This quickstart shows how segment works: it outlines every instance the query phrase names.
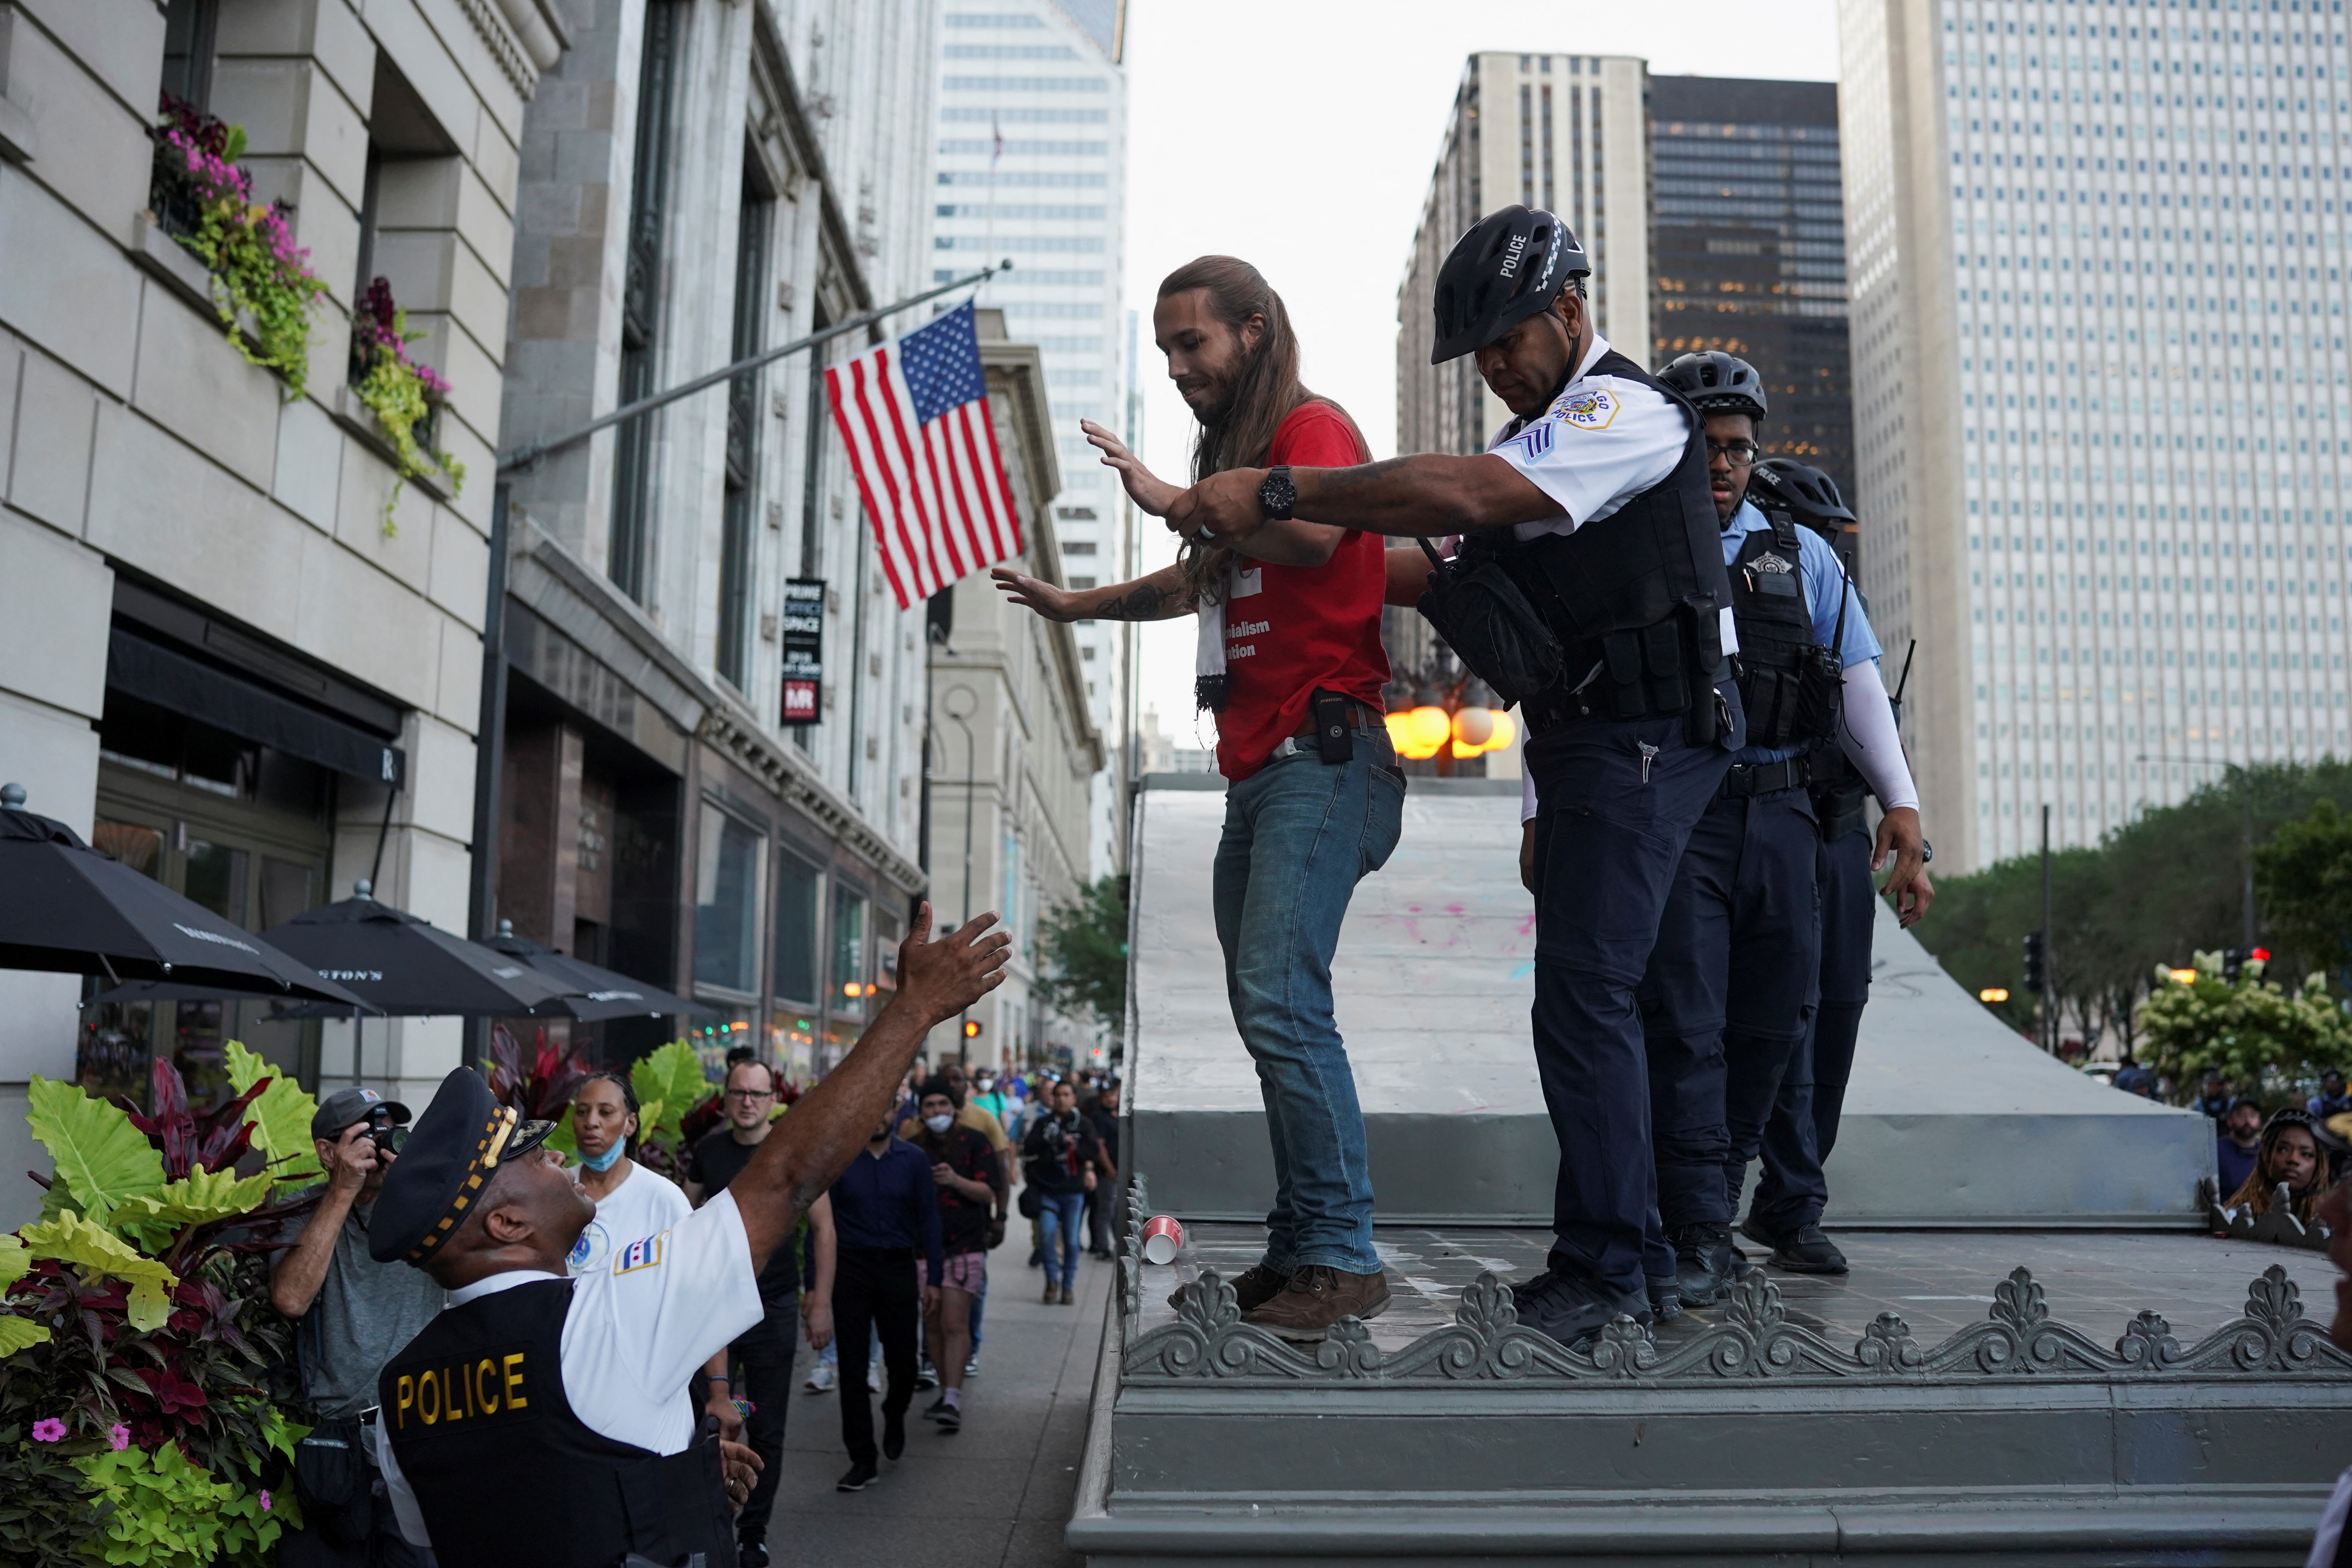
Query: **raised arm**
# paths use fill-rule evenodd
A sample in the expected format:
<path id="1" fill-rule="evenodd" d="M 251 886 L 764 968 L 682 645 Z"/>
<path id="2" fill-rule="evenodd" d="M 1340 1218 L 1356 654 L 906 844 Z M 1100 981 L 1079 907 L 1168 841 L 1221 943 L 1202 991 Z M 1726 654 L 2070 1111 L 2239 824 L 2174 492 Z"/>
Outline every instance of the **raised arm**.
<path id="1" fill-rule="evenodd" d="M 991 568 L 991 576 L 1011 602 L 1031 609 L 1048 619 L 1065 622 L 1092 619 L 1144 621 L 1171 618 L 1194 612 L 1198 603 L 1179 568 L 1172 564 L 1137 580 L 1088 590 L 1066 590 L 1007 567 Z"/>
<path id="2" fill-rule="evenodd" d="M 900 952 L 898 990 L 847 1056 L 796 1103 L 791 1115 L 775 1124 L 740 1174 L 729 1184 L 745 1226 L 754 1268 L 763 1267 L 772 1252 L 791 1235 L 801 1215 L 824 1194 L 895 1106 L 898 1086 L 930 1028 L 962 1011 L 1003 981 L 1010 938 L 1004 931 L 989 931 L 1000 916 L 986 912 L 940 942 L 929 941 L 932 910 L 924 903 Z"/>
<path id="3" fill-rule="evenodd" d="M 1422 454 L 1343 468 L 1293 468 L 1290 475 L 1298 495 L 1293 509 L 1296 519 L 1395 537 L 1436 537 L 1559 517 L 1561 506 L 1503 458 L 1489 454 L 1471 456 Z M 1184 532 L 1205 529 L 1212 538 L 1255 554 L 1248 542 L 1269 525 L 1257 500 L 1266 469 L 1235 468 L 1212 475 L 1174 501 L 1166 516 L 1170 529 Z"/>

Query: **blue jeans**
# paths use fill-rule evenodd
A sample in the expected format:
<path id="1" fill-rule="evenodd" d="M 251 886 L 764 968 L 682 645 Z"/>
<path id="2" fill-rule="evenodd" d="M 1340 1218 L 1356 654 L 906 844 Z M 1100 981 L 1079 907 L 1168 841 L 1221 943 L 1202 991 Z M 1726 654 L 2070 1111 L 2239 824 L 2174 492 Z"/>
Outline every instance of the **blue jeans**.
<path id="1" fill-rule="evenodd" d="M 1310 752 L 1277 760 L 1229 788 L 1225 823 L 1213 865 L 1213 905 L 1232 1010 L 1244 1044 L 1255 1062 L 1266 1113 L 1276 1181 L 1264 1265 L 1281 1273 L 1315 1265 L 1366 1275 L 1381 1268 L 1372 1244 L 1373 1204 L 1364 1125 L 1350 1067 L 1334 1017 L 1330 964 L 1355 883 L 1386 863 L 1399 838 L 1404 785 L 1386 734 L 1359 735 L 1351 762 L 1331 765 Z"/>
<path id="2" fill-rule="evenodd" d="M 1041 1193 L 1039 1215 L 1045 1279 L 1049 1284 L 1055 1280 L 1057 1267 L 1059 1284 L 1065 1290 L 1073 1287 L 1078 1258 L 1085 1246 L 1083 1211 L 1086 1194 L 1081 1189 L 1065 1193 Z"/>

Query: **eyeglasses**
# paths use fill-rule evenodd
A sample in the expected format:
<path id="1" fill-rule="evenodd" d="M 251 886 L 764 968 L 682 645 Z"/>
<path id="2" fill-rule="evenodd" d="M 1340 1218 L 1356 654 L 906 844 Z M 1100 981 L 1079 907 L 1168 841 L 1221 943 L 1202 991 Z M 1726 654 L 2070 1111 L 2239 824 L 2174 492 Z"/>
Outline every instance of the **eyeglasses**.
<path id="1" fill-rule="evenodd" d="M 729 1089 L 724 1092 L 723 1098 L 729 1100 L 746 1103 L 761 1101 L 774 1098 L 774 1090 Z"/>
<path id="2" fill-rule="evenodd" d="M 1761 448 L 1755 443 L 1744 440 L 1720 444 L 1710 439 L 1706 444 L 1710 461 L 1718 457 L 1725 458 L 1730 467 L 1739 468 L 1751 467 L 1761 454 Z"/>

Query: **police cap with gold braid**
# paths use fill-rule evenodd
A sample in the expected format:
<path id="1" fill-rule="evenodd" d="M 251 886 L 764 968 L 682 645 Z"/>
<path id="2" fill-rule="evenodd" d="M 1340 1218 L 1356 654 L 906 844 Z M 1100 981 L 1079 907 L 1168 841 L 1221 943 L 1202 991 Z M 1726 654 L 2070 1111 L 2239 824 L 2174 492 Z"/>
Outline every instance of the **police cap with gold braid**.
<path id="1" fill-rule="evenodd" d="M 387 1176 L 370 1219 L 370 1252 L 377 1262 L 402 1260 L 424 1266 L 459 1226 L 480 1198 L 499 1167 L 534 1151 L 555 1128 L 550 1121 L 524 1121 L 516 1110 L 499 1103 L 479 1074 L 463 1066 L 451 1071 L 414 1128 Z"/>

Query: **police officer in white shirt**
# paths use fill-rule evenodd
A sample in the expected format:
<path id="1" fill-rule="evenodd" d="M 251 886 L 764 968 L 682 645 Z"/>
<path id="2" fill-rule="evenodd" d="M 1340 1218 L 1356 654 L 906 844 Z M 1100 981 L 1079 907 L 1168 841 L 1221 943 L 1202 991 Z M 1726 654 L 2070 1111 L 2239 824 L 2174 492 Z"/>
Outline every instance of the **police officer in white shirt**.
<path id="1" fill-rule="evenodd" d="M 1515 413 L 1483 456 L 1416 455 L 1347 469 L 1230 469 L 1196 485 L 1168 513 L 1170 527 L 1232 540 L 1254 535 L 1265 519 L 1295 517 L 1403 538 L 1466 535 L 1459 560 L 1433 574 L 1421 607 L 1464 663 L 1522 710 L 1528 797 L 1521 867 L 1538 906 L 1533 1047 L 1561 1154 L 1547 1269 L 1516 1288 L 1521 1321 L 1568 1345 L 1583 1343 L 1620 1313 L 1649 1323 L 1643 1252 L 1654 1195 L 1643 1034 L 1635 996 L 1683 842 L 1716 792 L 1740 736 L 1738 697 L 1728 679 L 1728 591 L 1707 484 L 1706 443 L 1697 413 L 1594 332 L 1584 289 L 1589 264 L 1571 233 L 1551 214 L 1514 205 L 1486 217 L 1458 242 L 1437 278 L 1435 363 L 1474 353 L 1481 377 Z"/>
<path id="2" fill-rule="evenodd" d="M 722 1194 L 663 1231 L 619 1243 L 604 1271 L 567 1279 L 564 1263 L 595 1206 L 542 1142 L 552 1124 L 522 1121 L 467 1068 L 451 1072 L 410 1138 L 372 1217 L 371 1253 L 423 1268 L 450 1292 L 448 1309 L 387 1364 L 379 1383 L 383 1475 L 405 1538 L 432 1548 L 443 1568 L 614 1568 L 626 1553 L 667 1567 L 699 1552 L 707 1568 L 734 1568 L 737 1557 L 729 1497 L 744 1478 L 723 1479 L 716 1429 L 698 1436 L 688 1377 L 764 1315 L 757 1271 L 895 1106 L 896 1089 L 929 1030 L 1001 983 L 1009 943 L 991 912 L 934 943 L 927 904 L 900 951 L 898 990 L 852 1052 L 796 1105 Z"/>

